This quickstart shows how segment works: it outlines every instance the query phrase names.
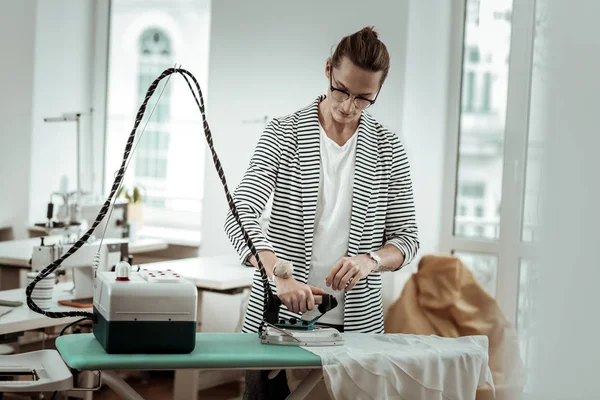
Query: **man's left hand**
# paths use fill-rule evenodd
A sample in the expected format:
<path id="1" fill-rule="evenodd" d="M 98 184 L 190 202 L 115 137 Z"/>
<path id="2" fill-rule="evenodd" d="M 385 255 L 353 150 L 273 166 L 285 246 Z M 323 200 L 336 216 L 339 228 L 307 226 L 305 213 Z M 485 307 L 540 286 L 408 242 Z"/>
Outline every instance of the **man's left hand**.
<path id="1" fill-rule="evenodd" d="M 376 263 L 372 258 L 367 255 L 358 255 L 360 256 L 348 257 L 344 257 L 339 260 L 332 269 L 326 279 L 326 285 L 332 287 L 333 290 L 344 290 L 348 291 L 352 289 L 358 281 L 364 278 L 376 268 Z"/>

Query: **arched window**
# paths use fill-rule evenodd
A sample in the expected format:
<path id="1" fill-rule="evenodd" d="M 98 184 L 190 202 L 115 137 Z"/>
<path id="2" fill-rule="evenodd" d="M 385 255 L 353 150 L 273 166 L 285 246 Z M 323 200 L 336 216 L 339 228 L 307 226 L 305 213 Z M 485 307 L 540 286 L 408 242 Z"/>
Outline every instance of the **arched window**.
<path id="1" fill-rule="evenodd" d="M 210 21 L 209 0 L 180 0 L 136 2 L 129 0 L 111 0 L 106 82 L 97 82 L 97 91 L 107 90 L 104 163 L 104 195 L 111 190 L 115 172 L 122 163 L 123 150 L 139 109 L 151 84 L 166 69 L 179 65 L 190 71 L 202 82 L 208 82 L 210 24 L 203 22 Z M 140 216 L 130 214 L 130 220 L 137 223 L 132 232 L 141 237 L 153 237 L 179 241 L 184 237 L 186 244 L 199 245 L 204 191 L 205 141 L 202 116 L 198 110 L 182 76 L 172 75 L 160 82 L 147 106 L 146 111 L 137 131 L 135 149 L 123 184 L 129 190 L 136 186 L 141 190 Z"/>
<path id="2" fill-rule="evenodd" d="M 146 204 L 154 207 L 165 208 L 165 199 L 160 193 L 165 187 L 165 182 L 167 178 L 169 139 L 169 132 L 171 93 L 170 85 L 166 86 L 159 100 L 159 95 L 167 80 L 163 80 L 158 86 L 147 107 L 146 118 L 148 118 L 157 100 L 158 102 L 142 136 L 136 151 L 135 175 L 137 181 L 146 188 Z M 161 73 L 165 69 L 173 65 L 174 60 L 170 38 L 161 30 L 154 28 L 148 28 L 141 34 L 139 41 L 138 84 L 137 108 L 141 105 L 151 84 Z"/>

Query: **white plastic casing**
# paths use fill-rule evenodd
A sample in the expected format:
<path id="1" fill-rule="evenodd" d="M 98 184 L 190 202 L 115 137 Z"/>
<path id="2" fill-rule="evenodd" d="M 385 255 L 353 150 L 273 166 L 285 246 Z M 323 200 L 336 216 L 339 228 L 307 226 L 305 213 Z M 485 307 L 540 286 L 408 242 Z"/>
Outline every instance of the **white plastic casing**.
<path id="1" fill-rule="evenodd" d="M 98 273 L 96 280 L 93 303 L 97 311 L 108 321 L 197 321 L 197 289 L 194 284 L 169 271 L 143 271 L 130 273 L 129 280 L 117 280 L 116 272 L 103 271 Z"/>
<path id="2" fill-rule="evenodd" d="M 29 370 L 35 369 L 40 379 L 36 381 L 0 381 L 0 393 L 7 392 L 37 392 L 66 391 L 73 388 L 73 376 L 61 357 L 57 350 L 41 350 L 32 352 L 4 356 L 0 357 L 0 371 Z"/>

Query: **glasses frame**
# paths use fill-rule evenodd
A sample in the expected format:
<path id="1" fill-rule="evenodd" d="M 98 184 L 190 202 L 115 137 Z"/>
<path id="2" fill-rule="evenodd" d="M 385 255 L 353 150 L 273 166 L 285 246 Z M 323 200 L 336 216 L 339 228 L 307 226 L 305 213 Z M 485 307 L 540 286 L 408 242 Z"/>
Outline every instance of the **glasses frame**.
<path id="1" fill-rule="evenodd" d="M 381 90 L 382 85 L 378 90 L 374 99 L 369 99 L 362 96 L 356 96 L 351 94 L 344 90 L 337 88 L 333 86 L 333 67 L 331 67 L 330 72 L 330 90 L 333 92 L 340 92 L 346 95 L 346 100 L 353 98 L 352 104 L 359 109 L 365 109 L 375 104 L 376 101 Z M 355 103 L 357 99 L 362 100 L 369 102 L 369 104 L 364 107 L 359 106 Z"/>

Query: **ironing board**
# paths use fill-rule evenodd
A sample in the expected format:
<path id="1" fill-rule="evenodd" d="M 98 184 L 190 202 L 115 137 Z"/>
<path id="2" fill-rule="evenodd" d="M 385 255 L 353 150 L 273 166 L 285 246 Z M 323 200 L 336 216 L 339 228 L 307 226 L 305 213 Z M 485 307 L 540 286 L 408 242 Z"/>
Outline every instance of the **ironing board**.
<path id="1" fill-rule="evenodd" d="M 278 346 L 261 344 L 257 334 L 231 333 L 197 333 L 195 350 L 189 354 L 107 354 L 92 334 L 79 334 L 62 336 L 56 339 L 56 348 L 67 365 L 74 370 L 85 371 L 101 371 L 105 382 L 125 399 L 143 399 L 111 371 L 120 370 L 165 370 L 188 369 L 236 369 L 240 370 L 257 369 L 265 370 L 302 368 L 314 369 L 288 398 L 293 399 L 303 399 L 322 378 L 320 357 L 297 346 Z"/>

